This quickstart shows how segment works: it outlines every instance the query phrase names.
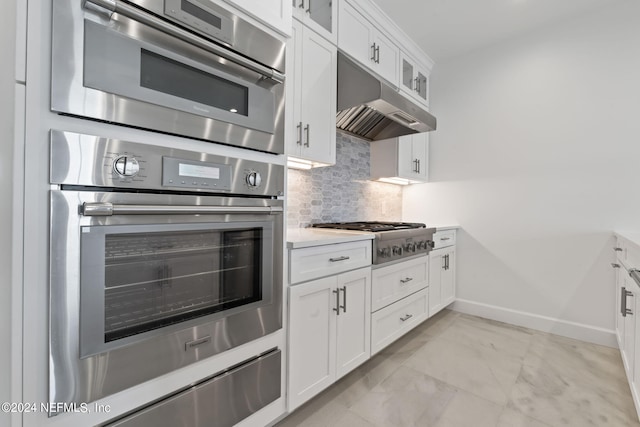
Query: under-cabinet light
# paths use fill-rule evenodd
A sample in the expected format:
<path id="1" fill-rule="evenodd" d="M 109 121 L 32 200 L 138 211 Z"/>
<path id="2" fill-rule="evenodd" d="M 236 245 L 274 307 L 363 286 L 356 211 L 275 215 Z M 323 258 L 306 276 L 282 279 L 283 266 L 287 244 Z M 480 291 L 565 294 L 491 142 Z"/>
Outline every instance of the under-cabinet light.
<path id="1" fill-rule="evenodd" d="M 377 181 L 382 182 L 399 185 L 408 185 L 414 182 L 411 182 L 413 181 L 407 179 L 396 177 L 388 177 L 386 178 L 378 178 Z"/>
<path id="2" fill-rule="evenodd" d="M 317 162 L 315 162 L 303 159 L 299 159 L 294 157 L 289 157 L 287 161 L 287 167 L 294 169 L 302 169 L 306 170 L 317 167 L 325 167 L 330 165 L 328 164 Z"/>

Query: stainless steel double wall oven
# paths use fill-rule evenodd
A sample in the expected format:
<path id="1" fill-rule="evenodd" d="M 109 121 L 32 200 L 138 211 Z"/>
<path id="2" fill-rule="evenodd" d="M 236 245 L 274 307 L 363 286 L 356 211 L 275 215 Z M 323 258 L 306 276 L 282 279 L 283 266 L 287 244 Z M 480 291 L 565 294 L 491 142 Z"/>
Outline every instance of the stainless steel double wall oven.
<path id="1" fill-rule="evenodd" d="M 51 110 L 57 114 L 92 120 L 92 135 L 53 129 L 50 134 L 50 269 L 49 398 L 51 402 L 91 402 L 277 331 L 282 325 L 282 282 L 284 163 L 277 155 L 284 151 L 284 42 L 207 0 L 53 0 Z M 208 378 L 191 391 L 179 390 L 183 397 L 166 400 L 174 402 L 203 396 L 210 402 L 240 393 L 234 408 L 216 416 L 221 425 L 230 425 L 280 397 L 280 349 L 272 349 L 236 363 L 220 380 Z M 149 144 L 149 133 L 144 144 L 110 137 L 114 124 L 201 140 L 202 151 L 180 150 L 180 138 L 175 138 L 175 148 Z M 211 142 L 266 152 L 262 154 L 215 145 Z M 144 410 L 154 418 L 159 412 Z"/>

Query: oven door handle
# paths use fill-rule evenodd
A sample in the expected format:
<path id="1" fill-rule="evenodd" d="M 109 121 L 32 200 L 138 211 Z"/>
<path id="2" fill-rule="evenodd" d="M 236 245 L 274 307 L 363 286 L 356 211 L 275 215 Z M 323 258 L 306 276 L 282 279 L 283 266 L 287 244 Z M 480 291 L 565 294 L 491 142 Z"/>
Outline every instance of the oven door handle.
<path id="1" fill-rule="evenodd" d="M 276 83 L 281 84 L 285 82 L 285 76 L 276 70 L 266 67 L 247 59 L 240 55 L 220 47 L 176 26 L 169 24 L 162 20 L 152 15 L 118 0 L 85 0 L 85 8 L 87 8 L 86 3 L 90 3 L 103 8 L 110 12 L 109 15 L 117 13 L 133 20 L 147 25 L 155 29 L 165 33 L 220 56 L 248 69 L 252 70 L 270 79 Z"/>
<path id="2" fill-rule="evenodd" d="M 217 214 L 245 213 L 254 214 L 278 214 L 283 212 L 283 208 L 278 206 L 270 207 L 256 206 L 258 207 L 208 206 L 172 205 L 121 205 L 101 202 L 97 203 L 85 203 L 81 206 L 80 213 L 84 216 L 103 216 L 126 215 L 172 215 Z"/>

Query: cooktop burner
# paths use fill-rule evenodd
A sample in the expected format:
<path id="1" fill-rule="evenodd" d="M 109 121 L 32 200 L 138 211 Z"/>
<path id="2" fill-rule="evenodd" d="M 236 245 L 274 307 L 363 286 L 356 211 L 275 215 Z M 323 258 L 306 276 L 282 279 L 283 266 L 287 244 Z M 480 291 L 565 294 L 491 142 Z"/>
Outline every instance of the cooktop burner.
<path id="1" fill-rule="evenodd" d="M 325 228 L 349 230 L 354 230 L 372 232 L 377 232 L 397 230 L 415 229 L 420 228 L 425 228 L 425 224 L 419 223 L 397 222 L 364 221 L 362 222 L 348 222 L 326 223 L 317 223 L 312 225 L 313 227 L 320 228 Z"/>

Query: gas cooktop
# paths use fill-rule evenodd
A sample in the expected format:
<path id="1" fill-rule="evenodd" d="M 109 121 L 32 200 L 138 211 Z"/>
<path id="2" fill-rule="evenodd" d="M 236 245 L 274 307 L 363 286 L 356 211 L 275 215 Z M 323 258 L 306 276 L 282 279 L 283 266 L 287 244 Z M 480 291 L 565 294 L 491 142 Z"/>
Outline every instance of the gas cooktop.
<path id="1" fill-rule="evenodd" d="M 358 222 L 318 223 L 311 226 L 317 228 L 344 230 L 351 230 L 376 233 L 373 242 L 372 262 L 374 266 L 411 257 L 428 253 L 433 248 L 433 240 L 434 228 L 428 228 L 422 223 L 368 221 Z"/>
<path id="2" fill-rule="evenodd" d="M 325 223 L 317 223 L 312 225 L 313 227 L 320 228 L 340 229 L 347 230 L 354 230 L 372 232 L 377 232 L 397 230 L 415 229 L 420 228 L 425 228 L 425 224 L 419 223 L 397 222 L 364 221 L 362 222 L 347 222 Z"/>

